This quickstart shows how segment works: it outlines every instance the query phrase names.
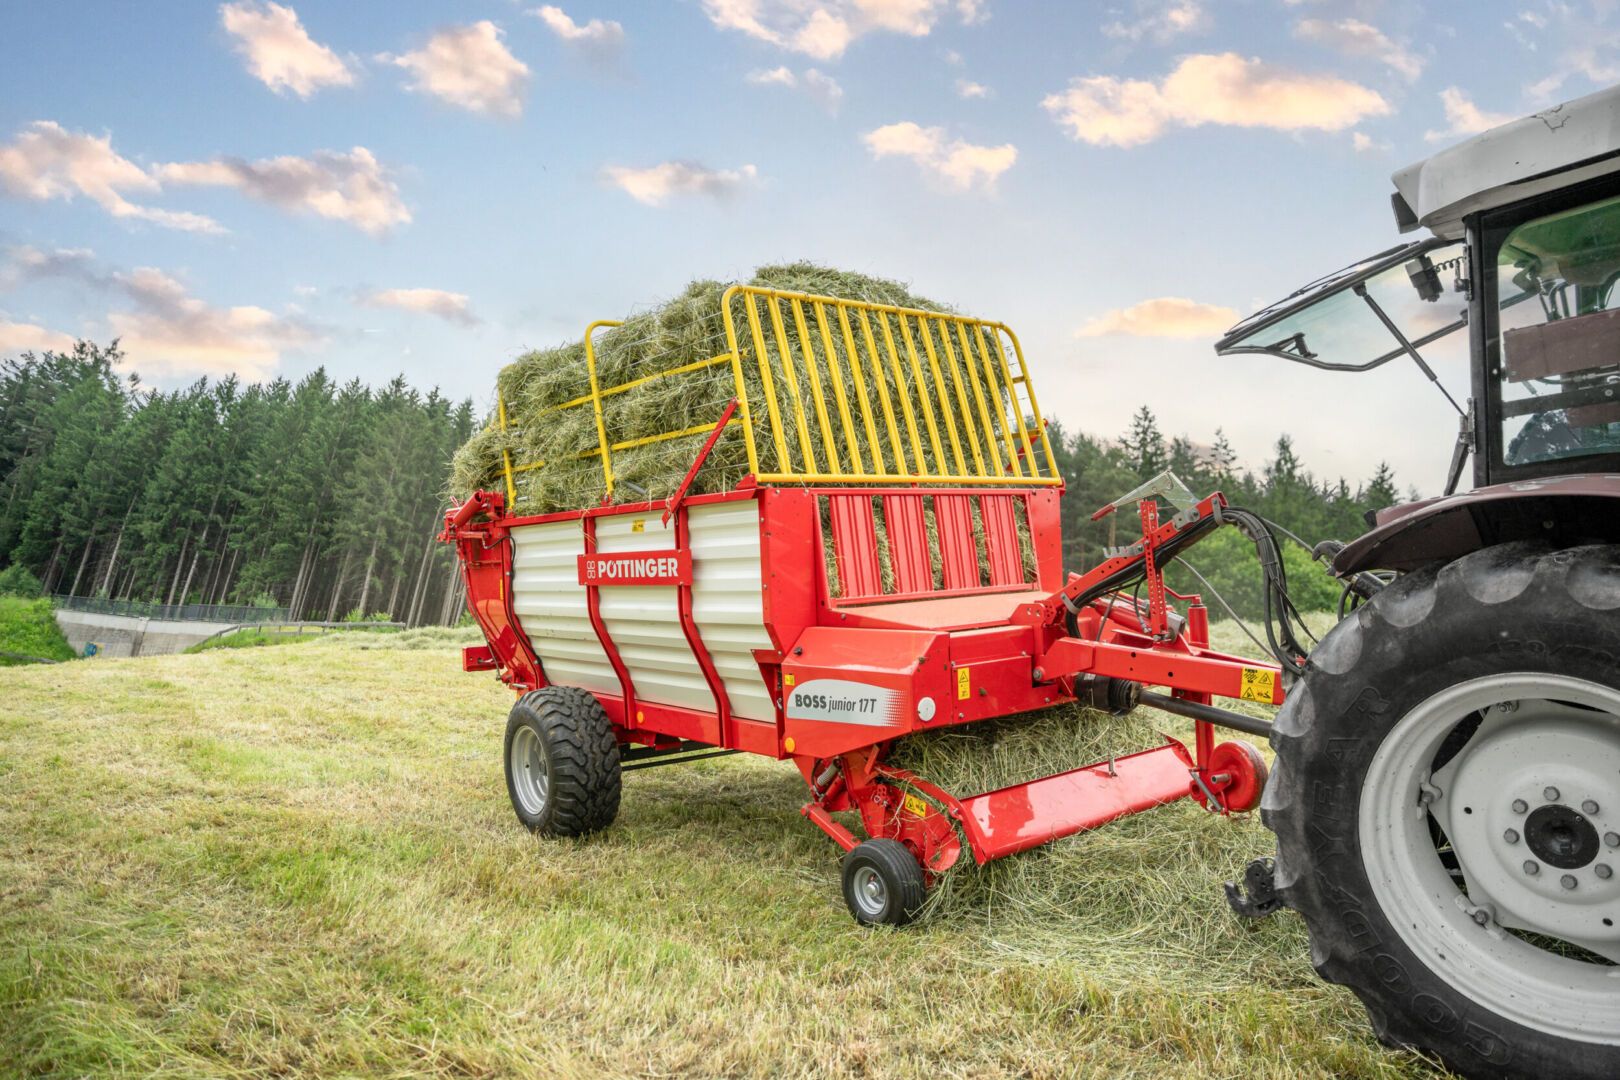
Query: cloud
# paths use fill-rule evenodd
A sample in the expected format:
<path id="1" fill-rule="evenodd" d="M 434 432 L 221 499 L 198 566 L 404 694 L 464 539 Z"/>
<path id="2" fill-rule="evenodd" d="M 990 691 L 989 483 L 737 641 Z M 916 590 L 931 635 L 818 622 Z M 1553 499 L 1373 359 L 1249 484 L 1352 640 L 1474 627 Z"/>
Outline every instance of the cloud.
<path id="1" fill-rule="evenodd" d="M 1351 136 L 1353 149 L 1358 153 L 1373 152 L 1386 152 L 1392 149 L 1392 145 L 1386 141 L 1376 141 L 1366 134 L 1356 130 Z"/>
<path id="2" fill-rule="evenodd" d="M 128 363 L 156 376 L 236 374 L 248 379 L 261 379 L 273 371 L 283 352 L 317 344 L 322 334 L 301 319 L 277 315 L 259 306 L 215 307 L 191 295 L 182 283 L 157 268 L 139 267 L 128 272 L 102 268 L 88 250 L 62 250 L 46 252 L 26 247 L 12 249 L 8 280 L 65 279 L 114 297 L 127 305 L 108 312 L 106 320 L 111 334 L 119 339 Z"/>
<path id="3" fill-rule="evenodd" d="M 1410 82 L 1419 78 L 1426 64 L 1425 59 L 1395 42 L 1371 24 L 1352 18 L 1337 20 L 1305 19 L 1296 24 L 1293 34 L 1300 39 L 1324 45 L 1349 56 L 1373 59 L 1387 66 Z"/>
<path id="4" fill-rule="evenodd" d="M 411 222 L 411 215 L 389 174 L 365 147 L 355 147 L 349 152 L 319 151 L 307 158 L 288 156 L 251 161 L 226 156 L 203 162 L 166 164 L 155 171 L 167 183 L 231 187 L 254 199 L 291 212 L 304 212 L 346 223 L 373 235 L 385 234 L 394 226 Z"/>
<path id="5" fill-rule="evenodd" d="M 583 25 L 577 23 L 560 8 L 552 5 L 546 5 L 528 12 L 540 19 L 557 37 L 598 65 L 609 65 L 616 61 L 624 45 L 625 35 L 622 25 L 616 21 L 593 18 Z"/>
<path id="6" fill-rule="evenodd" d="M 396 288 L 363 292 L 357 300 L 366 307 L 389 308 L 434 315 L 447 321 L 470 327 L 481 324 L 481 320 L 471 311 L 468 295 L 429 288 Z"/>
<path id="7" fill-rule="evenodd" d="M 907 158 L 954 190 L 966 191 L 978 188 L 992 191 L 999 176 L 1013 166 L 1017 157 L 1016 147 L 1010 143 L 995 147 L 972 144 L 960 139 L 947 141 L 945 130 L 939 127 L 922 127 L 914 122 L 906 121 L 877 128 L 862 137 L 874 159 L 895 156 Z"/>
<path id="8" fill-rule="evenodd" d="M 1203 0 L 1137 0 L 1136 7 L 1141 16 L 1129 24 L 1118 20 L 1103 26 L 1102 31 L 1108 37 L 1135 42 L 1147 39 L 1162 43 L 1180 35 L 1206 32 L 1214 23 L 1203 4 Z"/>
<path id="9" fill-rule="evenodd" d="M 1440 141 L 1477 134 L 1518 118 L 1512 114 L 1488 112 L 1481 109 L 1458 87 L 1447 87 L 1440 94 L 1448 126 L 1444 129 L 1427 131 L 1424 136 L 1427 141 Z"/>
<path id="10" fill-rule="evenodd" d="M 400 55 L 380 54 L 378 59 L 411 72 L 410 90 L 430 94 L 474 113 L 516 117 L 521 114 L 530 70 L 502 44 L 502 32 L 493 22 L 483 20 L 467 26 L 447 28 L 435 33 L 421 49 Z"/>
<path id="11" fill-rule="evenodd" d="M 756 85 L 778 85 L 802 90 L 806 95 L 832 113 L 836 113 L 842 101 L 844 92 L 837 80 L 815 68 L 807 68 L 801 77 L 785 65 L 772 69 L 751 71 L 745 78 L 747 82 Z"/>
<path id="12" fill-rule="evenodd" d="M 27 351 L 41 352 L 48 351 L 62 352 L 71 351 L 76 340 L 73 336 L 50 330 L 34 324 L 13 322 L 0 317 L 0 356 L 10 355 Z"/>
<path id="13" fill-rule="evenodd" d="M 661 206 L 674 196 L 697 195 L 723 201 L 733 196 L 757 176 L 755 165 L 747 164 L 735 170 L 716 170 L 695 162 L 683 161 L 670 161 L 649 167 L 607 166 L 603 171 L 604 182 L 618 188 L 646 206 Z"/>
<path id="14" fill-rule="evenodd" d="M 1239 313 L 1232 308 L 1204 303 L 1177 297 L 1162 297 L 1143 301 L 1126 308 L 1112 310 L 1090 320 L 1076 331 L 1076 336 L 1084 338 L 1117 335 L 1170 338 L 1199 338 L 1219 336 L 1239 321 Z"/>
<path id="15" fill-rule="evenodd" d="M 124 193 L 156 194 L 162 186 L 150 173 L 112 150 L 109 136 L 98 137 L 69 131 L 52 121 L 35 121 L 9 144 L 0 144 L 0 190 L 15 197 L 39 201 L 55 199 L 71 200 L 76 194 L 86 196 L 115 218 L 138 220 L 185 231 L 216 233 L 224 231 L 218 223 L 203 215 L 158 209 L 129 202 Z"/>
<path id="16" fill-rule="evenodd" d="M 1297 72 L 1233 53 L 1189 55 L 1160 82 L 1100 76 L 1072 79 L 1067 90 L 1047 96 L 1041 104 L 1073 138 L 1096 145 L 1135 146 L 1157 139 L 1168 127 L 1213 124 L 1292 131 L 1311 129 L 1339 132 L 1364 118 L 1388 114 L 1391 108 L 1381 95 L 1369 88 L 1341 78 Z"/>
<path id="17" fill-rule="evenodd" d="M 329 48 L 312 40 L 292 8 L 273 3 L 259 3 L 254 0 L 241 0 L 220 5 L 222 26 L 235 40 L 235 49 L 245 60 L 251 74 L 277 93 L 289 91 L 305 99 L 324 86 L 349 86 L 355 82 L 355 73 L 349 65 Z"/>
<path id="18" fill-rule="evenodd" d="M 993 91 L 988 87 L 980 83 L 960 77 L 955 82 L 955 89 L 958 97 L 964 99 L 987 99 L 993 96 Z"/>
<path id="19" fill-rule="evenodd" d="M 853 41 L 869 33 L 885 32 L 917 37 L 928 35 L 946 11 L 953 8 L 964 25 L 982 23 L 989 16 L 980 0 L 881 0 L 703 0 L 703 9 L 716 28 L 738 31 L 759 40 L 824 61 L 838 59 Z"/>

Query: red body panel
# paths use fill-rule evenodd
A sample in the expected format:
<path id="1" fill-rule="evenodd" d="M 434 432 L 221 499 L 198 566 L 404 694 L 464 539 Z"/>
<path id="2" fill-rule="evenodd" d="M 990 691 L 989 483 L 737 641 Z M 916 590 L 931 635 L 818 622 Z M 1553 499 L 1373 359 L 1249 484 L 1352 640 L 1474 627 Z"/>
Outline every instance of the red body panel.
<path id="1" fill-rule="evenodd" d="M 747 482 L 733 492 L 521 518 L 505 515 L 498 496 L 481 495 L 447 516 L 445 538 L 458 544 L 470 605 L 490 644 L 466 655 L 469 670 L 499 665 L 502 679 L 518 690 L 546 685 L 544 672 L 511 607 L 512 529 L 517 526 L 578 520 L 585 550 L 577 561 L 590 621 L 619 683 L 619 694 L 597 694 L 623 742 L 665 746 L 696 742 L 794 760 L 813 789 L 805 814 L 847 848 L 855 838 L 830 814 L 856 808 L 869 835 L 895 837 L 913 849 L 930 873 L 948 868 L 960 851 L 957 829 L 981 863 L 1196 792 L 1214 793 L 1253 778 L 1209 771 L 1213 729 L 1199 721 L 1194 754 L 1175 743 L 964 799 L 882 764 L 894 740 L 919 731 L 1034 711 L 1073 701 L 1077 676 L 1139 680 L 1206 704 L 1215 695 L 1282 700 L 1276 667 L 1210 652 L 1204 608 L 1195 602 L 1181 637 L 1165 633 L 1165 600 L 1154 562 L 1157 546 L 1178 540 L 1178 529 L 1209 526 L 1223 503 L 1218 494 L 1162 525 L 1144 509 L 1145 542 L 1091 572 L 1062 581 L 1057 491 L 758 488 Z M 762 628 L 772 645 L 751 654 L 776 710 L 772 721 L 737 718 L 693 612 L 690 510 L 719 502 L 757 506 Z M 649 703 L 633 679 L 600 612 L 601 590 L 651 585 L 675 588 L 680 630 L 713 700 L 712 710 Z M 659 513 L 675 518 L 674 549 L 596 554 L 596 525 L 605 515 Z M 1088 588 L 1138 564 L 1148 567 L 1150 604 L 1086 601 Z M 1066 607 L 1078 599 L 1078 636 L 1068 636 Z M 838 581 L 828 580 L 828 550 Z M 1036 567 L 1026 570 L 1026 542 Z"/>

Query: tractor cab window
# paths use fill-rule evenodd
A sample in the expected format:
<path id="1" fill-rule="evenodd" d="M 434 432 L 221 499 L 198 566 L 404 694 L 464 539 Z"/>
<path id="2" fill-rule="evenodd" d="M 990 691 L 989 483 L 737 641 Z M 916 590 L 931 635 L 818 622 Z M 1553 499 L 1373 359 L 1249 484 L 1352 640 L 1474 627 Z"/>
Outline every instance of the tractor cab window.
<path id="1" fill-rule="evenodd" d="M 1620 198 L 1609 198 L 1524 222 L 1509 232 L 1498 251 L 1496 291 L 1499 345 L 1491 371 L 1500 391 L 1501 446 L 1504 464 L 1511 466 L 1620 451 L 1620 299 L 1615 286 L 1620 277 Z"/>
<path id="2" fill-rule="evenodd" d="M 1466 325 L 1466 249 L 1461 242 L 1431 239 L 1389 249 L 1314 282 L 1236 325 L 1215 347 L 1220 355 L 1263 354 L 1328 370 L 1366 371 L 1409 356 L 1408 343 L 1436 370 L 1450 373 L 1449 383 L 1466 380 L 1466 335 L 1455 334 Z"/>

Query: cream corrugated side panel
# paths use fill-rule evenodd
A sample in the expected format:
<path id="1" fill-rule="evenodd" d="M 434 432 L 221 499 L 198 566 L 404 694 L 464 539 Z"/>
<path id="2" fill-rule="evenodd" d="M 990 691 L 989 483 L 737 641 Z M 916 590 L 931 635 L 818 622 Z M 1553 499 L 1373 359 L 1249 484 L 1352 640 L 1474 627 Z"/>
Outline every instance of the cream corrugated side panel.
<path id="1" fill-rule="evenodd" d="M 513 547 L 512 591 L 514 611 L 550 682 L 615 695 L 621 692 L 619 682 L 590 622 L 585 588 L 578 584 L 577 557 L 583 553 L 583 528 L 578 519 L 517 527 L 511 531 Z"/>
<path id="2" fill-rule="evenodd" d="M 638 701 L 676 706 L 711 713 L 715 710 L 715 701 L 680 624 L 678 588 L 674 586 L 604 586 L 599 588 L 599 610 L 608 634 L 627 669 Z M 673 517 L 667 527 L 661 523 L 661 512 L 601 516 L 596 519 L 596 553 L 601 554 L 674 550 L 675 526 Z"/>
<path id="3" fill-rule="evenodd" d="M 763 622 L 760 520 L 758 502 L 751 499 L 689 507 L 688 532 L 694 567 L 693 614 L 701 639 L 723 681 L 735 717 L 770 722 L 775 719 L 775 707 L 751 650 L 773 647 Z"/>

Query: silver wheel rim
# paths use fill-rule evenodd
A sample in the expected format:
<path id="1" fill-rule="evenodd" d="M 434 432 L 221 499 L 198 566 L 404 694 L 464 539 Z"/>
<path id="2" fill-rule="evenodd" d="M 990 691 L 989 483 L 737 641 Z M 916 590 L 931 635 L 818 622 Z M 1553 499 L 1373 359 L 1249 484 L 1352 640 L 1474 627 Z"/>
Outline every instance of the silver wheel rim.
<path id="1" fill-rule="evenodd" d="M 858 867 L 852 876 L 852 891 L 856 905 L 863 915 L 872 919 L 881 919 L 887 907 L 887 887 L 882 877 L 875 868 L 868 866 Z"/>
<path id="2" fill-rule="evenodd" d="M 539 817 L 546 809 L 549 791 L 549 765 L 539 736 L 529 725 L 519 726 L 513 736 L 509 752 L 509 770 L 512 780 L 512 786 L 518 802 L 525 815 Z"/>
<path id="3" fill-rule="evenodd" d="M 1408 948 L 1450 986 L 1495 1014 L 1560 1038 L 1620 1046 L 1620 911 L 1620 691 L 1588 681 L 1546 674 L 1510 673 L 1466 681 L 1433 696 L 1403 716 L 1375 753 L 1363 783 L 1359 813 L 1362 858 L 1379 905 Z M 1436 754 L 1454 729 L 1477 714 L 1479 726 L 1450 759 L 1431 771 Z M 1449 840 L 1467 891 L 1449 873 L 1430 828 L 1431 818 Z"/>

